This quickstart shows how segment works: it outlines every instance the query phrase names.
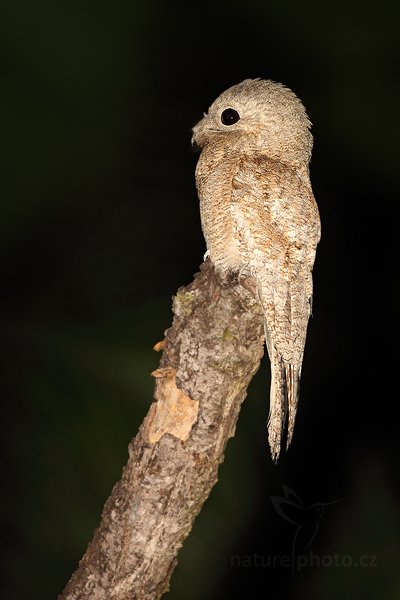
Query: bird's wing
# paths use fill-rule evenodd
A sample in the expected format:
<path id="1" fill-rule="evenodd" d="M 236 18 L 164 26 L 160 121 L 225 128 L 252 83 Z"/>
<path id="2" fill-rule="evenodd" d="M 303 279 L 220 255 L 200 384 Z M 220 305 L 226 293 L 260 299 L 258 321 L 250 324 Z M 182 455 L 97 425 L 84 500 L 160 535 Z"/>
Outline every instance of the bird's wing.
<path id="1" fill-rule="evenodd" d="M 312 283 L 311 272 L 317 237 L 315 210 L 316 205 L 310 189 L 300 175 L 286 165 L 262 157 L 256 158 L 244 157 L 240 162 L 232 187 L 231 213 L 234 220 L 241 254 L 244 262 L 257 281 L 259 295 L 265 317 L 266 342 L 271 362 L 271 383 L 269 429 L 269 439 L 273 456 L 278 456 L 285 422 L 288 413 L 288 445 L 291 439 L 297 405 L 299 384 L 308 321 L 311 310 Z"/>

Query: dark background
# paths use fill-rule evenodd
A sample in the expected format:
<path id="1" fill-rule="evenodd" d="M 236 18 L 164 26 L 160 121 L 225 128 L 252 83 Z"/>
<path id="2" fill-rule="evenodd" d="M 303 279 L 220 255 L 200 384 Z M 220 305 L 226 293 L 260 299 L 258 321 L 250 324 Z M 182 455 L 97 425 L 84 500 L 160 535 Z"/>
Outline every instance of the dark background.
<path id="1" fill-rule="evenodd" d="M 101 509 L 127 458 L 127 446 L 152 402 L 152 372 L 160 358 L 151 350 L 171 321 L 171 294 L 192 280 L 204 252 L 194 180 L 196 157 L 190 149 L 190 129 L 221 91 L 245 78 L 259 76 L 284 82 L 303 99 L 314 125 L 315 143 L 311 173 L 323 225 L 315 270 L 314 317 L 310 325 L 304 365 L 300 408 L 292 448 L 274 467 L 266 443 L 269 369 L 266 359 L 250 387 L 234 439 L 229 442 L 219 479 L 180 555 L 168 597 L 174 600 L 236 598 L 398 598 L 399 524 L 397 384 L 398 366 L 394 346 L 399 327 L 394 315 L 397 256 L 396 234 L 398 193 L 399 86 L 398 2 L 226 1 L 212 3 L 136 2 L 2 2 L 0 25 L 2 80 L 0 106 L 2 120 L 1 311 L 4 372 L 1 379 L 2 419 L 2 598 L 55 599 L 74 569 L 98 522 Z M 289 521 L 279 514 L 274 496 L 284 496 L 284 484 L 299 495 Z M 307 556 L 306 567 L 293 570 L 282 560 L 293 553 Z M 366 567 L 360 565 L 360 556 L 368 556 Z M 334 502 L 321 511 L 315 505 Z"/>

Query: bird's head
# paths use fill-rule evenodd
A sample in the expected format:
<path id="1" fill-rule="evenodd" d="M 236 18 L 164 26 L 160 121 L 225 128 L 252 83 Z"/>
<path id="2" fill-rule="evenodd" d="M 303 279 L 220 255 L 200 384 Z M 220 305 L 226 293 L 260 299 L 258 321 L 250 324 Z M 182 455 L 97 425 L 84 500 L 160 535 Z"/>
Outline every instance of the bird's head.
<path id="1" fill-rule="evenodd" d="M 208 112 L 193 129 L 192 142 L 201 148 L 214 143 L 234 151 L 262 154 L 274 159 L 297 164 L 308 164 L 311 154 L 313 139 L 310 131 L 311 123 L 301 102 L 291 90 L 281 84 L 269 80 L 257 79 L 247 79 L 223 92 L 210 107 Z"/>

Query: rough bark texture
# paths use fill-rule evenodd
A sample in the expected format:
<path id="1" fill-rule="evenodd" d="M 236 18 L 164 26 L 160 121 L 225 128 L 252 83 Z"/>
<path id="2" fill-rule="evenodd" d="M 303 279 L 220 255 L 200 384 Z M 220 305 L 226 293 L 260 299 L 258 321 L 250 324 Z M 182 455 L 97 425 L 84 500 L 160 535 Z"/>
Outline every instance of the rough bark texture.
<path id="1" fill-rule="evenodd" d="M 208 260 L 202 266 L 193 283 L 177 292 L 173 305 L 174 316 L 173 325 L 166 333 L 160 368 L 153 374 L 156 378 L 155 402 L 151 407 L 129 449 L 129 460 L 104 507 L 100 525 L 79 565 L 59 599 L 66 600 L 150 600 L 159 598 L 168 588 L 171 575 L 177 563 L 176 556 L 191 529 L 195 518 L 217 480 L 217 474 L 228 438 L 233 436 L 241 404 L 245 397 L 247 386 L 258 368 L 264 349 L 263 320 L 250 279 L 240 283 L 237 278 L 221 279 Z"/>

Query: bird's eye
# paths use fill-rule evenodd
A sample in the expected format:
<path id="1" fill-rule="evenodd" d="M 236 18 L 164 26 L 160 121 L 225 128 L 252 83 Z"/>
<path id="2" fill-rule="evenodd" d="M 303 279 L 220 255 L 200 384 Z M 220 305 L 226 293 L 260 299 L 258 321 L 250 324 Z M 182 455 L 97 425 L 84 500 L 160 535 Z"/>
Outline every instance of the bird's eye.
<path id="1" fill-rule="evenodd" d="M 225 125 L 229 126 L 234 124 L 240 120 L 240 116 L 238 112 L 235 110 L 231 108 L 227 108 L 222 112 L 221 117 L 221 122 Z"/>

